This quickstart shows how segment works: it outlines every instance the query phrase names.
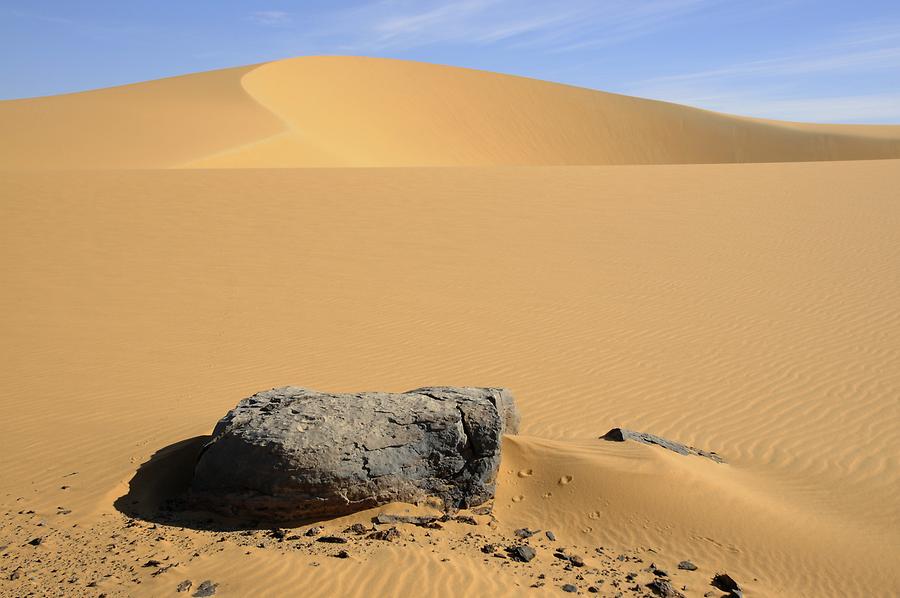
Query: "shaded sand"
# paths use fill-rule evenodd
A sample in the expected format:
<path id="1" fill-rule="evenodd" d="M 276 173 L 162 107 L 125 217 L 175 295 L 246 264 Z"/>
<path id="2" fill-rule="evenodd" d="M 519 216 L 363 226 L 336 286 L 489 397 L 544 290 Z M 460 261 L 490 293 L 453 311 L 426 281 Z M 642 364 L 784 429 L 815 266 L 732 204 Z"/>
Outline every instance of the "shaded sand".
<path id="1" fill-rule="evenodd" d="M 7 173 L 0 177 L 0 329 L 2 333 L 0 452 L 0 592 L 4 595 L 168 595 L 182 579 L 217 581 L 221 596 L 340 595 L 481 595 L 560 594 L 560 583 L 608 579 L 601 595 L 613 595 L 612 582 L 655 561 L 699 597 L 715 570 L 728 570 L 755 596 L 887 596 L 899 593 L 900 513 L 898 502 L 900 362 L 900 160 L 823 163 L 509 168 L 209 170 Z M 520 400 L 523 435 L 507 438 L 493 525 L 450 523 L 440 533 L 404 526 L 401 544 L 350 547 L 351 559 L 332 558 L 336 548 L 302 540 L 280 543 L 261 532 L 207 531 L 155 522 L 152 508 L 185 480 L 199 441 L 237 400 L 261 389 L 291 383 L 329 390 L 401 390 L 427 384 L 508 386 Z M 514 528 L 554 529 L 560 545 L 576 550 L 604 575 L 564 571 L 543 539 L 531 568 L 480 554 L 479 543 L 510 538 Z M 596 438 L 620 424 L 719 452 L 730 461 L 725 466 L 643 445 L 609 443 Z M 148 559 L 178 565 L 154 577 Z M 683 558 L 701 567 L 695 574 L 674 569 Z M 337 532 L 363 514 L 327 526 Z M 544 588 L 527 589 L 545 572 Z"/>
<path id="2" fill-rule="evenodd" d="M 36 168 L 279 167 L 324 166 L 550 165 L 765 162 L 900 158 L 900 126 L 821 126 L 735 117 L 678 105 L 482 71 L 396 60 L 350 57 L 306 57 L 57 97 L 0 102 L 0 169 Z"/>

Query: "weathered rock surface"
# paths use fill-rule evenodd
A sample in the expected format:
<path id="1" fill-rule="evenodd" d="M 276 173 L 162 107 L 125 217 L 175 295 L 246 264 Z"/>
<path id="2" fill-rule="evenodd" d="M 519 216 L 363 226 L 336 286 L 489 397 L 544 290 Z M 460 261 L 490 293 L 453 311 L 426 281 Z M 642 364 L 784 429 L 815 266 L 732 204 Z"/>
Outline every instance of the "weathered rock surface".
<path id="1" fill-rule="evenodd" d="M 702 450 L 663 438 L 649 433 L 639 432 L 621 428 L 613 428 L 600 438 L 605 440 L 622 442 L 628 440 L 660 446 L 667 449 L 683 455 L 694 455 L 704 457 L 712 460 L 718 463 L 725 463 L 724 458 L 714 452 Z"/>
<path id="2" fill-rule="evenodd" d="M 217 424 L 196 465 L 191 488 L 191 500 L 199 506 L 237 517 L 271 520 L 299 520 L 334 516 L 394 501 L 413 502 L 437 496 L 449 510 L 479 504 L 493 497 L 503 434 L 517 432 L 519 416 L 512 395 L 502 388 L 428 387 L 402 393 L 329 394 L 297 387 L 285 387 L 266 391 L 243 400 Z"/>

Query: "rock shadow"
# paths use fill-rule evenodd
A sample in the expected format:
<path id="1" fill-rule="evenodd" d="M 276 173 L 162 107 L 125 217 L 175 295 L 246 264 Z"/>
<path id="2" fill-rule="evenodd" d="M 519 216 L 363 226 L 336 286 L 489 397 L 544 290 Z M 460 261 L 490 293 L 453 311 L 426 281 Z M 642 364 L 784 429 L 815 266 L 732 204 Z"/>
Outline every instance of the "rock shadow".
<path id="1" fill-rule="evenodd" d="M 149 460 L 142 464 L 129 482 L 129 491 L 114 501 L 114 506 L 119 512 L 128 517 L 162 525 L 209 531 L 269 530 L 275 527 L 296 527 L 316 523 L 330 518 L 310 518 L 291 521 L 266 521 L 258 519 L 238 519 L 199 509 L 189 501 L 189 490 L 194 473 L 194 467 L 205 444 L 212 438 L 208 435 L 202 435 L 177 442 L 156 451 Z"/>

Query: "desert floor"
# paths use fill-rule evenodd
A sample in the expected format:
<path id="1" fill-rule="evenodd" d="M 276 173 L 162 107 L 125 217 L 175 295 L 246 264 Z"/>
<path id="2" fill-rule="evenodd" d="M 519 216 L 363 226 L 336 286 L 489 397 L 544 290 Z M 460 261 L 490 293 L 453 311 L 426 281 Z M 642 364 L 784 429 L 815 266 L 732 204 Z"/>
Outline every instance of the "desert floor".
<path id="1" fill-rule="evenodd" d="M 175 596 L 178 582 L 213 580 L 220 596 L 557 595 L 565 582 L 609 596 L 649 594 L 650 562 L 666 570 L 688 597 L 706 595 L 713 572 L 728 571 L 751 596 L 887 596 L 900 594 L 900 473 L 900 160 L 889 158 L 900 138 L 896 129 L 774 126 L 698 111 L 692 117 L 726 145 L 707 161 L 708 145 L 686 144 L 661 124 L 657 149 L 641 153 L 642 137 L 598 149 L 586 138 L 585 165 L 574 165 L 563 137 L 556 152 L 541 156 L 525 138 L 497 145 L 516 123 L 444 147 L 438 133 L 392 137 L 388 128 L 341 139 L 345 153 L 310 142 L 263 80 L 251 79 L 243 97 L 231 83 L 268 74 L 261 66 L 71 96 L 0 104 L 0 127 L 19 135 L 16 147 L 3 140 L 0 180 L 0 401 L 0 596 Z M 331 391 L 404 390 L 425 385 L 508 386 L 522 411 L 522 434 L 507 437 L 493 516 L 477 515 L 478 526 L 452 520 L 439 531 L 404 525 L 398 543 L 353 540 L 347 546 L 324 546 L 292 529 L 301 539 L 280 541 L 269 532 L 167 522 L 155 514 L 160 502 L 183 487 L 201 439 L 239 398 L 286 383 Z M 229 100 L 193 132 L 174 126 L 122 132 L 107 109 L 155 86 L 149 112 L 167 92 L 180 110 L 190 97 L 199 111 L 209 100 L 189 85 Z M 615 425 L 650 432 L 722 454 L 727 465 L 634 443 L 610 443 L 597 438 Z M 557 542 L 535 535 L 538 558 L 526 565 L 484 554 L 481 545 L 511 543 L 518 527 L 554 531 Z M 66 97 L 112 132 L 90 137 L 91 119 L 73 119 L 62 134 L 52 130 Z M 584 556 L 585 566 L 565 569 L 553 546 Z M 378 163 L 391 150 L 401 164 L 421 154 L 442 166 Z M 611 165 L 589 151 L 614 153 L 619 147 L 631 165 Z M 321 524 L 336 534 L 371 512 Z M 659 147 L 685 160 L 744 163 L 668 164 Z M 57 144 L 90 136 L 79 152 L 62 152 Z M 698 564 L 695 573 L 675 568 L 684 558 Z M 118 130 L 121 152 L 103 145 Z M 47 109 L 43 126 L 26 118 Z M 535 111 L 551 101 L 535 91 Z M 35 139 L 20 137 L 29 121 Z M 223 132 L 234 115 L 247 117 Z"/>

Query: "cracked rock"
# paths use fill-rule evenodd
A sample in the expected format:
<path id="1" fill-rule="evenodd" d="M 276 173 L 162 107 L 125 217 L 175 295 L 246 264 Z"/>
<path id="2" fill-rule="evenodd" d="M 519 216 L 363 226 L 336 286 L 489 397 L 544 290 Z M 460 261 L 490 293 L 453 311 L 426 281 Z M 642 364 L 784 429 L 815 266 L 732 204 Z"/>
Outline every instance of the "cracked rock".
<path id="1" fill-rule="evenodd" d="M 518 414 L 512 395 L 502 388 L 431 387 L 400 393 L 329 394 L 297 387 L 281 387 L 244 399 L 217 424 L 196 465 L 191 486 L 191 500 L 195 505 L 228 515 L 270 521 L 297 521 L 336 516 L 392 502 L 417 502 L 432 496 L 441 499 L 448 511 L 477 505 L 493 498 L 503 433 L 517 433 Z"/>

